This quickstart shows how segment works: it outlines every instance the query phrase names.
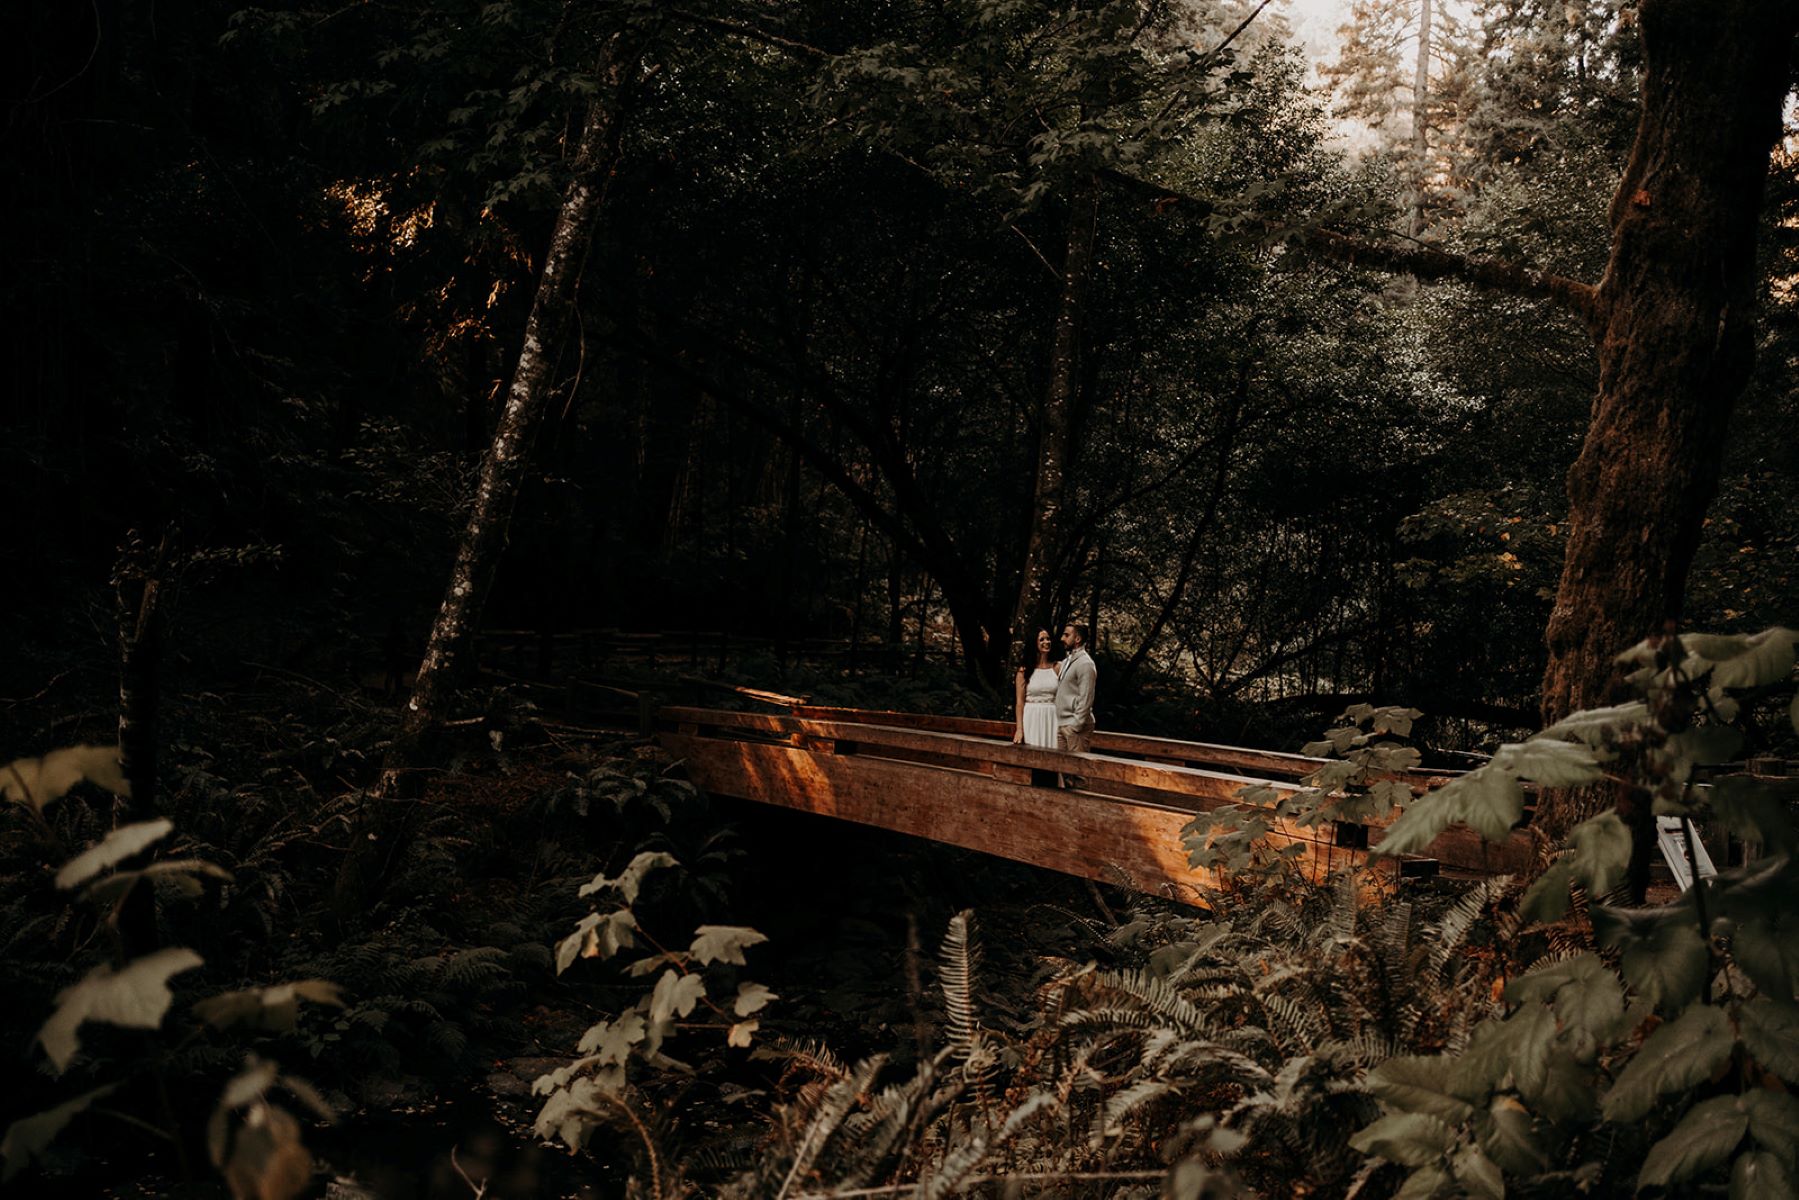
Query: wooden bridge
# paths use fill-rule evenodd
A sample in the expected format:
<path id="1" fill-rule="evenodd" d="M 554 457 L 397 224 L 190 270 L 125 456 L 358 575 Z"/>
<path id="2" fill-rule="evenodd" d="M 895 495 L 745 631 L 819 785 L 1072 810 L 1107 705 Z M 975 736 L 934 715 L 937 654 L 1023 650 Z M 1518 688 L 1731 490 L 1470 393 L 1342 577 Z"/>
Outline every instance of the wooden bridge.
<path id="1" fill-rule="evenodd" d="M 1074 755 L 1013 744 L 1011 723 L 978 719 L 794 705 L 787 713 L 767 714 L 679 706 L 657 710 L 658 739 L 698 786 L 709 792 L 871 825 L 1193 903 L 1222 882 L 1212 871 L 1190 867 L 1179 833 L 1195 814 L 1239 801 L 1239 791 L 1255 784 L 1288 793 L 1326 761 L 1298 755 L 1110 732 L 1094 733 L 1091 753 Z M 1443 874 L 1475 875 L 1525 870 L 1534 858 L 1530 835 L 1518 830 L 1506 844 L 1490 845 L 1466 829 L 1440 835 L 1425 855 L 1373 860 L 1378 879 Z M 1392 818 L 1303 825 L 1271 818 L 1268 841 L 1275 850 L 1298 845 L 1301 869 L 1318 881 L 1335 868 L 1366 864 Z M 1452 777 L 1453 771 L 1392 774 L 1417 794 Z M 1057 787 L 1058 771 L 1084 778 L 1079 790 Z"/>

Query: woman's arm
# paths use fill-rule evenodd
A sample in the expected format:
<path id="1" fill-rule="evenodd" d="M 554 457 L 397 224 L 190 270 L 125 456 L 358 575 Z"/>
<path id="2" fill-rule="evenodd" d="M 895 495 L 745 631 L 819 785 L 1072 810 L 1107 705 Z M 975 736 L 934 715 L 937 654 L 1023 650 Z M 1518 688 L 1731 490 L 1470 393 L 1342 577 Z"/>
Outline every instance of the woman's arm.
<path id="1" fill-rule="evenodd" d="M 1015 680 L 1015 728 L 1013 738 L 1014 744 L 1022 744 L 1024 737 L 1022 723 L 1022 715 L 1025 702 L 1026 686 L 1026 671 L 1022 667 L 1018 670 Z"/>

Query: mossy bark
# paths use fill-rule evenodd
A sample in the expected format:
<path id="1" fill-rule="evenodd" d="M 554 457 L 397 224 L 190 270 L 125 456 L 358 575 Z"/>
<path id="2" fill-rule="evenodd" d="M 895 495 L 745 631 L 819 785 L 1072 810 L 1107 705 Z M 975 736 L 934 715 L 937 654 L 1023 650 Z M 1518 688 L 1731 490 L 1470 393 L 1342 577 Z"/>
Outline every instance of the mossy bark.
<path id="1" fill-rule="evenodd" d="M 1717 488 L 1728 419 L 1751 369 L 1757 287 L 1755 242 L 1770 149 L 1778 135 L 1799 6 L 1758 0 L 1644 0 L 1640 12 L 1646 66 L 1638 134 L 1611 208 L 1612 252 L 1589 316 L 1598 349 L 1600 380 L 1588 432 L 1569 479 L 1569 543 L 1547 636 L 1549 659 L 1541 693 L 1546 721 L 1611 698 L 1614 654 L 1682 616 L 1685 584 L 1708 506 Z"/>

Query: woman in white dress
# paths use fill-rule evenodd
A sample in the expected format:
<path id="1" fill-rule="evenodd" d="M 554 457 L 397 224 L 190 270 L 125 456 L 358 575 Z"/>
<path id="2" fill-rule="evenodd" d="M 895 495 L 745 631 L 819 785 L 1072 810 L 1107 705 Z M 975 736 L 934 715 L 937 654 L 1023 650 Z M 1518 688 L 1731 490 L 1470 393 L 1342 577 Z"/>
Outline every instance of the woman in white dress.
<path id="1" fill-rule="evenodd" d="M 1057 747 L 1057 722 L 1055 700 L 1059 678 L 1059 669 L 1052 656 L 1054 642 L 1048 630 L 1038 630 L 1032 665 L 1021 665 L 1017 673 L 1015 688 L 1016 697 L 1014 742 L 1053 750 Z"/>

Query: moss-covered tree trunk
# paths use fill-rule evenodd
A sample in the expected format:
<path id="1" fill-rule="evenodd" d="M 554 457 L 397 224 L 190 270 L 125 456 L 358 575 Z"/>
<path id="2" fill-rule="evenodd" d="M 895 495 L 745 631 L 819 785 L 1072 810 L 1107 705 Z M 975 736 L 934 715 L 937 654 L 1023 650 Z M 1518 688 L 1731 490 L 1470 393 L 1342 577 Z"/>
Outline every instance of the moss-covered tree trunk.
<path id="1" fill-rule="evenodd" d="M 1761 196 L 1788 82 L 1788 65 L 1799 6 L 1767 0 L 1643 0 L 1640 15 L 1645 61 L 1639 131 L 1611 209 L 1612 252 L 1589 315 L 1599 351 L 1600 382 L 1585 443 L 1567 481 L 1571 507 L 1568 546 L 1547 638 L 1550 656 L 1543 684 L 1543 711 L 1548 720 L 1608 700 L 1614 654 L 1681 616 L 1685 583 L 1708 505 L 1716 490 L 1728 417 L 1751 371 L 1757 284 L 1755 246 Z"/>

